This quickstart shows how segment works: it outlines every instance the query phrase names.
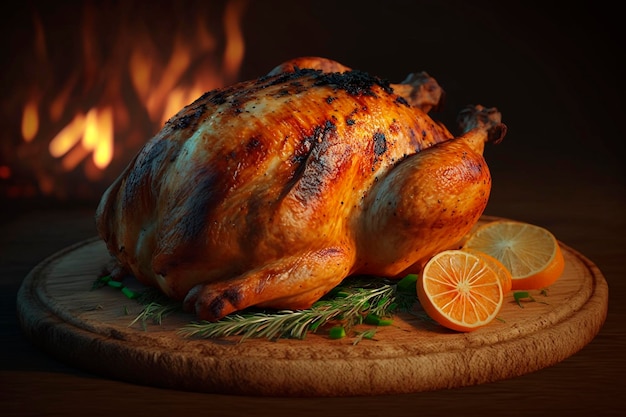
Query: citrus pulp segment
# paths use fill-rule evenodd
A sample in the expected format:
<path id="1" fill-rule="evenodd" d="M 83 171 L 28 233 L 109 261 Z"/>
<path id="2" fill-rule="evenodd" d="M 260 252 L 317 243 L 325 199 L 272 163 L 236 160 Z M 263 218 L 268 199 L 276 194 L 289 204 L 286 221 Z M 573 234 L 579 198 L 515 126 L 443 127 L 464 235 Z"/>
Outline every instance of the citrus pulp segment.
<path id="1" fill-rule="evenodd" d="M 564 270 L 565 264 L 562 252 L 558 242 L 553 234 L 543 227 L 522 222 L 502 220 L 485 224 L 474 231 L 467 239 L 464 244 L 463 249 L 473 249 L 486 253 L 501 262 L 512 273 L 512 290 L 531 289 L 539 289 L 547 287 L 554 283 L 560 276 Z"/>
<path id="2" fill-rule="evenodd" d="M 475 249 L 471 248 L 462 248 L 464 250 L 479 256 L 483 258 L 494 271 L 498 276 L 501 282 L 503 293 L 505 295 L 512 290 L 512 276 L 510 271 L 497 259 L 490 255 Z"/>
<path id="3" fill-rule="evenodd" d="M 483 258 L 469 252 L 460 250 L 448 250 L 439 253 L 432 257 L 424 266 L 417 283 L 417 292 L 420 303 L 428 315 L 440 324 L 452 330 L 467 332 L 475 330 L 487 324 L 493 320 L 501 309 L 503 302 L 502 286 L 496 273 Z"/>

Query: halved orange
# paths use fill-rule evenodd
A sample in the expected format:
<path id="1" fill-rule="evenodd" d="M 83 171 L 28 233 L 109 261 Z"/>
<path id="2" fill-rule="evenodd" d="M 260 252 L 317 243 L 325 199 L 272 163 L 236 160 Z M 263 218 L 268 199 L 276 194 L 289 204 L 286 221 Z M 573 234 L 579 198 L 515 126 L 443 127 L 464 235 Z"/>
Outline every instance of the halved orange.
<path id="1" fill-rule="evenodd" d="M 495 271 L 499 278 L 501 282 L 503 292 L 504 296 L 512 290 L 512 275 L 510 271 L 497 259 L 490 255 L 480 251 L 473 248 L 463 248 L 461 249 L 477 255 L 485 259 L 490 267 Z"/>
<path id="2" fill-rule="evenodd" d="M 485 259 L 469 251 L 457 250 L 446 250 L 435 255 L 426 263 L 419 277 L 417 284 L 417 292 L 420 303 L 428 315 L 441 325 L 453 330 L 464 332 L 469 332 L 484 326 L 492 321 L 499 312 L 503 304 L 503 293 L 500 279 L 495 271 L 490 267 Z"/>
<path id="3" fill-rule="evenodd" d="M 565 266 L 564 258 L 559 244 L 553 233 L 542 227 L 524 222 L 501 220 L 485 224 L 476 229 L 467 239 L 463 245 L 463 249 L 474 249 L 492 256 L 499 261 L 511 272 L 512 280 L 512 290 L 535 289 L 540 289 L 550 286 L 561 276 Z"/>

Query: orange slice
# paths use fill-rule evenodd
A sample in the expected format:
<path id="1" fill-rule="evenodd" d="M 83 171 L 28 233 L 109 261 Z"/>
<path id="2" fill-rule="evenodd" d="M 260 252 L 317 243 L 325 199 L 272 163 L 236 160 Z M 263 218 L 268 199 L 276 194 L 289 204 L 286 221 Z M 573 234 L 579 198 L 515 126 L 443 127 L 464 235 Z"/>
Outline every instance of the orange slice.
<path id="1" fill-rule="evenodd" d="M 503 292 L 499 277 L 484 258 L 470 252 L 461 250 L 446 250 L 435 255 L 426 263 L 419 277 L 417 284 L 417 292 L 420 303 L 428 315 L 434 320 L 443 326 L 456 331 L 469 332 L 484 326 L 494 319 L 503 305 Z"/>
<path id="2" fill-rule="evenodd" d="M 510 271 L 497 259 L 490 255 L 480 251 L 473 248 L 463 248 L 461 249 L 477 255 L 483 258 L 488 264 L 496 273 L 501 282 L 503 293 L 505 295 L 509 293 L 512 289 L 512 275 Z"/>
<path id="3" fill-rule="evenodd" d="M 522 222 L 503 220 L 485 224 L 476 229 L 468 238 L 464 244 L 463 248 L 481 251 L 493 257 L 499 261 L 511 272 L 512 280 L 512 290 L 535 289 L 541 289 L 552 285 L 561 275 L 565 266 L 563 255 L 558 242 L 554 235 L 546 229 L 542 227 Z"/>

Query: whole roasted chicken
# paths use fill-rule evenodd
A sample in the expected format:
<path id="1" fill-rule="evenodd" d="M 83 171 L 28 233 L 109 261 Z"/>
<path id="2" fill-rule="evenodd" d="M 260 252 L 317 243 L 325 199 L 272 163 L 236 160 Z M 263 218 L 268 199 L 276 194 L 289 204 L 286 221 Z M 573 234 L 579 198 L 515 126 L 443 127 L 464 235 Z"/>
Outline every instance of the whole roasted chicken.
<path id="1" fill-rule="evenodd" d="M 484 143 L 501 141 L 506 129 L 497 110 L 476 106 L 462 110 L 459 119 L 462 133 L 456 136 L 426 113 L 440 105 L 444 93 L 435 80 L 425 73 L 412 74 L 398 85 L 327 59 L 306 56 L 282 64 L 263 77 L 207 92 L 172 118 L 144 147 L 103 195 L 96 214 L 97 229 L 115 261 L 114 276 L 133 275 L 144 284 L 157 287 L 202 319 L 215 321 L 232 312 L 251 307 L 286 309 L 306 309 L 348 276 L 358 274 L 395 278 L 419 269 L 430 256 L 458 242 L 478 220 L 487 205 L 492 181 L 483 154 Z"/>

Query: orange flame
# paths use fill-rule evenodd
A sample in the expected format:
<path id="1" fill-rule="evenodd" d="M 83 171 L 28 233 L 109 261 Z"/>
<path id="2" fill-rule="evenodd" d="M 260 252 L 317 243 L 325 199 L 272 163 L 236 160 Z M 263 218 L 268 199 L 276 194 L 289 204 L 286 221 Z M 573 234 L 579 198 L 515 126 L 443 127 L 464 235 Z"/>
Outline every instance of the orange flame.
<path id="1" fill-rule="evenodd" d="M 232 2 L 227 5 L 225 16 L 225 21 L 227 40 L 225 51 L 224 67 L 224 71 L 229 77 L 234 79 L 238 72 L 242 62 L 245 50 L 244 45 L 243 35 L 240 28 L 240 23 L 244 8 L 243 2 Z"/>
<path id="2" fill-rule="evenodd" d="M 37 111 L 37 104 L 34 100 L 25 105 L 23 113 L 22 122 L 22 133 L 23 139 L 27 142 L 31 142 L 35 137 L 39 128 L 39 119 Z"/>
<path id="3" fill-rule="evenodd" d="M 94 22 L 98 15 L 86 9 L 82 48 L 84 61 L 82 73 L 71 73 L 49 100 L 44 101 L 45 91 L 37 91 L 22 108 L 21 134 L 24 142 L 30 144 L 42 138 L 47 141 L 49 155 L 60 161 L 61 170 L 68 173 L 83 163 L 87 179 L 97 179 L 125 147 L 119 140 L 124 133 L 127 142 L 145 140 L 161 128 L 164 123 L 178 111 L 205 92 L 235 82 L 242 63 L 245 50 L 241 22 L 246 6 L 246 0 L 229 0 L 224 10 L 223 20 L 224 42 L 221 57 L 217 40 L 199 14 L 195 32 L 190 41 L 180 33 L 173 35 L 171 53 L 163 61 L 162 48 L 147 32 L 135 34 L 131 28 L 123 28 L 125 41 L 120 44 L 125 49 L 111 54 L 112 61 L 102 61 Z M 36 20 L 37 33 L 35 49 L 41 60 L 47 58 L 43 26 Z M 53 192 L 49 176 L 42 175 L 39 179 L 39 188 L 45 193 Z M 0 176 L 7 177 L 10 173 L 9 167 L 0 169 Z M 56 134 L 45 130 L 46 122 L 56 128 Z M 146 117 L 149 121 L 151 132 L 145 132 Z M 78 90 L 81 79 L 84 85 Z M 143 118 L 143 126 L 139 122 Z"/>

